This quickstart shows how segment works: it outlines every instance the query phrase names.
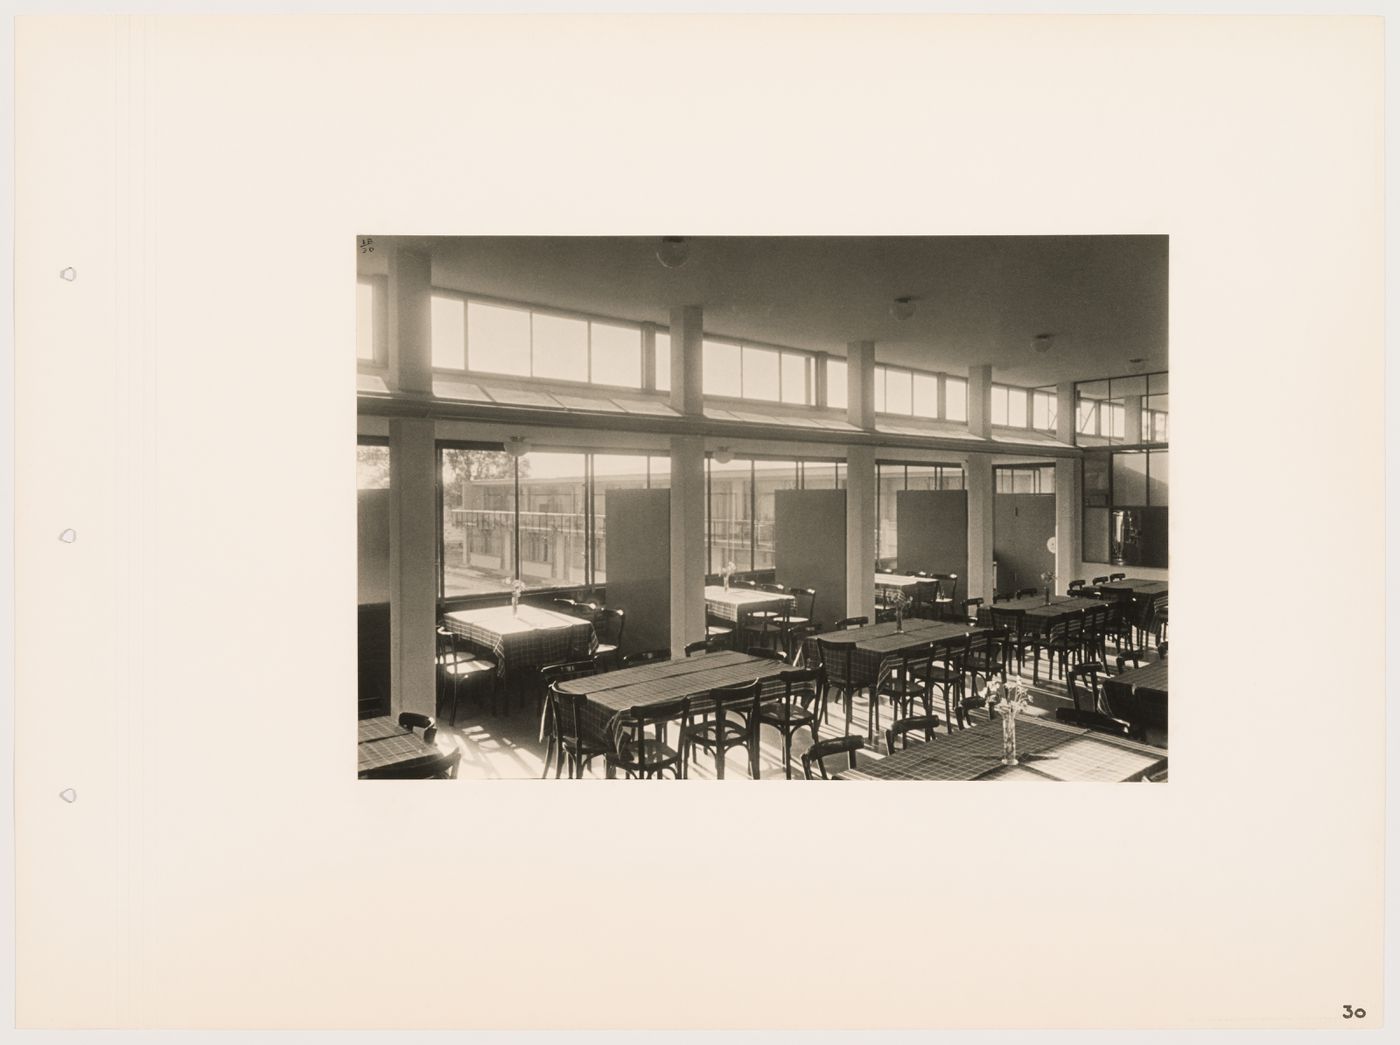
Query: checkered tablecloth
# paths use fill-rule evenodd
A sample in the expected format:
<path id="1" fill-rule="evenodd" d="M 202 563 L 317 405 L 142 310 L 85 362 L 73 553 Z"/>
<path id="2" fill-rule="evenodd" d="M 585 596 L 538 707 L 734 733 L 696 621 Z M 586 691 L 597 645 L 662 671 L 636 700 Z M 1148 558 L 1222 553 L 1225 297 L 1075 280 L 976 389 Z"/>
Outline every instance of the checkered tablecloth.
<path id="1" fill-rule="evenodd" d="M 1137 780 L 1167 763 L 1162 751 L 1081 728 L 1023 716 L 1017 722 L 1018 767 L 1002 766 L 1002 731 L 999 721 L 921 743 L 882 759 L 837 774 L 839 779 L 884 780 L 966 780 L 1032 779 L 1052 781 L 1115 782 Z"/>
<path id="2" fill-rule="evenodd" d="M 507 606 L 448 612 L 444 617 L 444 624 L 452 631 L 468 640 L 475 650 L 495 658 L 501 678 L 515 677 L 546 665 L 590 657 L 597 647 L 597 636 L 591 623 L 587 620 L 540 607 L 520 605 L 516 614 Z"/>
<path id="3" fill-rule="evenodd" d="M 1118 676 L 1108 677 L 1103 680 L 1105 700 L 1113 714 L 1130 722 L 1136 727 L 1166 730 L 1168 723 L 1168 662 L 1158 661 L 1140 668 L 1128 671 Z"/>
<path id="4" fill-rule="evenodd" d="M 934 580 L 930 578 L 919 578 L 911 575 L 889 574 L 875 574 L 875 587 L 877 591 L 883 589 L 888 592 L 897 592 L 902 591 L 912 596 L 914 588 L 921 583 L 934 584 Z"/>
<path id="5" fill-rule="evenodd" d="M 915 618 L 905 620 L 903 633 L 898 632 L 896 622 L 887 622 L 807 637 L 803 644 L 803 664 L 815 665 L 821 661 L 818 640 L 839 644 L 852 644 L 856 647 L 851 661 L 852 681 L 859 686 L 869 686 L 877 681 L 882 666 L 905 651 L 919 646 L 958 638 L 986 628 L 958 622 L 943 622 Z"/>
<path id="6" fill-rule="evenodd" d="M 776 675 L 792 666 L 777 661 L 752 657 L 737 652 L 718 652 L 677 660 L 659 662 L 564 682 L 559 686 L 563 692 L 586 695 L 582 724 L 605 736 L 609 735 L 620 714 L 630 709 L 689 696 L 693 699 L 705 696 L 713 689 L 746 683 L 756 679 L 767 679 L 762 689 L 762 699 L 771 699 L 781 694 L 783 687 Z"/>
<path id="7" fill-rule="evenodd" d="M 444 753 L 439 747 L 427 743 L 418 735 L 401 726 L 394 717 L 381 717 L 359 721 L 358 770 L 360 774 L 394 765 L 407 764 L 435 759 Z"/>
<path id="8" fill-rule="evenodd" d="M 706 585 L 705 590 L 706 612 L 709 617 L 735 622 L 757 611 L 781 612 L 785 605 L 791 605 L 794 601 L 793 596 L 742 588 L 733 588 L 726 590 L 720 585 Z"/>

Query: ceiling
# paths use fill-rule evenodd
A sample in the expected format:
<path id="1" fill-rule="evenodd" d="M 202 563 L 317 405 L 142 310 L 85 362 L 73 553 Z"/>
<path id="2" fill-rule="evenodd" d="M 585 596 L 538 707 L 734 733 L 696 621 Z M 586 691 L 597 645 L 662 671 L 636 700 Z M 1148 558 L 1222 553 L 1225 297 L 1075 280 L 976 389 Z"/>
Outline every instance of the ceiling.
<path id="1" fill-rule="evenodd" d="M 681 268 L 667 269 L 655 258 L 660 237 L 406 237 L 398 243 L 431 253 L 433 285 L 530 303 L 664 325 L 672 306 L 701 305 L 706 333 L 842 354 L 848 341 L 875 340 L 877 361 L 956 373 L 991 363 L 995 379 L 1025 386 L 1167 369 L 1168 239 L 1161 236 L 919 237 L 706 237 L 689 239 L 690 256 Z M 914 296 L 916 315 L 902 322 L 890 313 L 894 297 Z M 1036 334 L 1054 334 L 1050 350 L 1036 352 Z"/>

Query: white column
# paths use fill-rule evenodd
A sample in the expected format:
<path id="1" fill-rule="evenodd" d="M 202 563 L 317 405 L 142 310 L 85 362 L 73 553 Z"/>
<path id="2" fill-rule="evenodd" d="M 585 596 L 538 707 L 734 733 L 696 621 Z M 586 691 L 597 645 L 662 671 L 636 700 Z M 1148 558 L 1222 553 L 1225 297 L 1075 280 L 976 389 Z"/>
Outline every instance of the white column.
<path id="1" fill-rule="evenodd" d="M 1057 387 L 1057 414 L 1056 437 L 1059 441 L 1071 445 L 1075 444 L 1075 399 L 1073 382 L 1062 382 Z"/>
<path id="2" fill-rule="evenodd" d="M 966 471 L 967 482 L 968 572 L 965 598 L 983 598 L 990 606 L 993 592 L 993 541 L 994 481 L 991 455 L 973 453 L 968 456 Z"/>
<path id="3" fill-rule="evenodd" d="M 702 342 L 703 312 L 700 306 L 681 306 L 670 309 L 671 386 L 670 404 L 676 411 L 689 416 L 703 416 L 703 351 Z"/>
<path id="4" fill-rule="evenodd" d="M 395 418 L 390 420 L 390 569 L 391 701 L 392 712 L 412 711 L 430 715 L 435 714 L 436 694 L 435 636 L 437 605 L 436 526 L 436 462 L 434 422 L 424 419 Z"/>
<path id="5" fill-rule="evenodd" d="M 1082 500 L 1080 462 L 1076 459 L 1057 459 L 1055 465 L 1056 542 L 1055 568 L 1057 593 L 1064 592 L 1070 580 L 1080 577 L 1081 561 L 1081 523 Z"/>
<path id="6" fill-rule="evenodd" d="M 432 394 L 431 318 L 431 277 L 430 260 L 426 254 L 396 249 L 388 259 L 388 290 L 389 318 L 388 372 L 386 380 L 390 388 L 399 391 Z"/>
<path id="7" fill-rule="evenodd" d="M 876 487 L 875 448 L 871 446 L 848 446 L 846 451 L 847 471 L 846 498 L 847 524 L 846 554 L 847 596 L 846 616 L 864 615 L 874 619 L 874 575 L 876 555 Z M 833 621 L 823 621 L 823 625 L 831 625 Z"/>
<path id="8" fill-rule="evenodd" d="M 706 572 L 704 440 L 702 436 L 671 436 L 670 510 L 671 626 L 671 647 L 673 656 L 681 656 L 687 643 L 704 638 L 706 634 L 704 582 Z"/>
<path id="9" fill-rule="evenodd" d="M 1124 416 L 1124 433 L 1123 442 L 1127 445 L 1133 445 L 1143 442 L 1142 434 L 1142 395 L 1128 395 L 1123 398 Z"/>
<path id="10" fill-rule="evenodd" d="M 861 430 L 874 432 L 875 426 L 874 387 L 875 345 L 873 341 L 848 342 L 847 365 L 848 422 Z"/>
<path id="11" fill-rule="evenodd" d="M 990 405 L 992 375 L 992 367 L 987 364 L 968 368 L 968 428 L 971 435 L 989 439 L 991 434 Z"/>

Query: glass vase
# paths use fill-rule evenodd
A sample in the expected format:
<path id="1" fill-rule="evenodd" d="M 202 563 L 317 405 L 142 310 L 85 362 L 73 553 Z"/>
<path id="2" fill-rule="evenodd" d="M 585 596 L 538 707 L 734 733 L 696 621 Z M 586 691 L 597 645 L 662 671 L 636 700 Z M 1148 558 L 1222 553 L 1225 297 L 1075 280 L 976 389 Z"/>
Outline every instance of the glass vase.
<path id="1" fill-rule="evenodd" d="M 1016 714 L 1012 712 L 1004 712 L 1002 716 L 1003 764 L 1010 766 L 1018 765 L 1016 733 Z"/>
<path id="2" fill-rule="evenodd" d="M 518 595 L 513 595 L 511 602 L 513 616 L 518 616 L 518 611 L 519 599 Z"/>

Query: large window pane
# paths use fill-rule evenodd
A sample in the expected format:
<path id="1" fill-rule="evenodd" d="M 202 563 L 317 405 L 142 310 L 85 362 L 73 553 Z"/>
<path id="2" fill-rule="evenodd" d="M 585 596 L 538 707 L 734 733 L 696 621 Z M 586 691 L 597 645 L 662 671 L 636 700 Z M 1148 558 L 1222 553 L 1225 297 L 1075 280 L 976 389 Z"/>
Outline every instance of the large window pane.
<path id="1" fill-rule="evenodd" d="M 937 408 L 937 379 L 935 375 L 919 373 L 915 373 L 913 377 L 913 412 L 915 416 L 926 418 L 934 418 L 938 417 Z"/>
<path id="2" fill-rule="evenodd" d="M 1152 451 L 1148 456 L 1148 504 L 1154 506 L 1169 506 L 1169 451 Z"/>
<path id="3" fill-rule="evenodd" d="M 1032 423 L 1035 429 L 1046 431 L 1055 431 L 1057 424 L 1057 397 L 1052 393 L 1038 391 L 1033 394 L 1032 407 L 1033 412 Z"/>
<path id="4" fill-rule="evenodd" d="M 807 404 L 811 401 L 809 389 L 811 381 L 810 376 L 812 357 L 802 353 L 783 352 L 781 356 L 781 398 L 784 403 Z"/>
<path id="5" fill-rule="evenodd" d="M 593 458 L 593 523 L 592 552 L 595 583 L 606 583 L 606 549 L 607 497 L 611 491 L 644 489 L 648 488 L 648 460 L 646 456 L 595 454 Z"/>
<path id="6" fill-rule="evenodd" d="M 1008 400 L 1007 396 L 1008 390 L 1005 386 L 993 385 L 990 394 L 990 402 L 991 424 L 1005 426 L 1008 422 Z"/>
<path id="7" fill-rule="evenodd" d="M 539 314 L 532 314 L 533 377 L 586 382 L 588 378 L 588 325 L 585 321 Z"/>
<path id="8" fill-rule="evenodd" d="M 844 410 L 848 408 L 847 377 L 847 364 L 845 360 L 829 357 L 826 362 L 826 406 Z"/>
<path id="9" fill-rule="evenodd" d="M 877 561 L 893 564 L 897 556 L 897 493 L 905 488 L 905 466 L 896 464 L 877 464 Z"/>
<path id="10" fill-rule="evenodd" d="M 1113 453 L 1113 505 L 1118 506 L 1144 506 L 1148 503 L 1147 494 L 1146 454 L 1139 453 Z"/>
<path id="11" fill-rule="evenodd" d="M 961 378 L 947 377 L 945 381 L 945 418 L 952 421 L 967 422 L 967 381 Z"/>
<path id="12" fill-rule="evenodd" d="M 879 412 L 886 412 L 887 390 L 887 368 L 876 366 L 874 370 L 874 411 Z"/>
<path id="13" fill-rule="evenodd" d="M 890 369 L 886 371 L 885 411 L 892 414 L 910 415 L 912 411 L 912 375 L 908 370 Z"/>
<path id="14" fill-rule="evenodd" d="M 669 391 L 671 386 L 670 377 L 671 355 L 671 342 L 669 334 L 658 332 L 655 336 L 655 389 L 662 391 Z"/>
<path id="15" fill-rule="evenodd" d="M 774 549 L 775 490 L 797 488 L 797 461 L 761 461 L 755 461 L 754 468 L 755 533 L 753 570 L 765 570 L 774 568 Z"/>
<path id="16" fill-rule="evenodd" d="M 1007 424 L 1013 427 L 1025 428 L 1027 423 L 1027 392 L 1023 389 L 1010 387 L 1007 391 Z"/>
<path id="17" fill-rule="evenodd" d="M 780 400 L 780 366 L 779 353 L 772 350 L 744 346 L 743 354 L 742 394 L 745 398 L 775 401 Z"/>
<path id="18" fill-rule="evenodd" d="M 592 323 L 591 328 L 591 371 L 590 380 L 595 383 L 635 388 L 641 387 L 641 333 L 640 329 L 597 323 Z"/>
<path id="19" fill-rule="evenodd" d="M 751 479 L 752 463 L 748 460 L 734 460 L 724 464 L 708 457 L 709 495 L 707 499 L 709 544 L 709 573 L 719 573 L 727 562 L 733 562 L 739 571 L 751 570 Z"/>
<path id="20" fill-rule="evenodd" d="M 371 282 L 358 282 L 356 296 L 356 321 L 357 359 L 371 361 L 375 360 L 375 327 L 374 288 Z"/>
<path id="21" fill-rule="evenodd" d="M 361 605 L 389 602 L 390 526 L 389 447 L 380 445 L 357 445 L 357 479 L 358 601 Z"/>
<path id="22" fill-rule="evenodd" d="M 965 488 L 964 472 L 961 466 L 951 467 L 945 467 L 940 468 L 939 488 L 946 490 L 960 490 Z"/>
<path id="23" fill-rule="evenodd" d="M 461 369 L 465 366 L 464 313 L 465 304 L 462 299 L 432 295 L 430 302 L 430 335 L 433 367 Z"/>
<path id="24" fill-rule="evenodd" d="M 531 372 L 530 345 L 531 330 L 530 313 L 526 310 L 507 308 L 470 301 L 467 307 L 468 365 L 473 370 L 509 375 L 529 376 Z"/>
<path id="25" fill-rule="evenodd" d="M 740 347 L 735 344 L 710 341 L 703 341 L 703 390 L 705 395 L 739 397 L 741 393 Z"/>
<path id="26" fill-rule="evenodd" d="M 519 522 L 520 538 L 520 577 L 528 587 L 538 588 L 586 584 L 585 508 L 585 455 L 581 453 L 532 453 L 521 458 Z"/>
<path id="27" fill-rule="evenodd" d="M 905 488 L 909 490 L 936 490 L 940 488 L 940 474 L 942 470 L 941 466 L 933 465 L 911 465 L 907 466 L 907 483 Z"/>
<path id="28" fill-rule="evenodd" d="M 649 487 L 654 489 L 661 488 L 670 488 L 670 469 L 671 461 L 669 456 L 651 456 L 649 460 Z"/>
<path id="29" fill-rule="evenodd" d="M 502 452 L 446 449 L 441 451 L 443 497 L 442 546 L 443 593 L 446 597 L 504 592 L 514 579 L 515 507 L 515 459 Z"/>

